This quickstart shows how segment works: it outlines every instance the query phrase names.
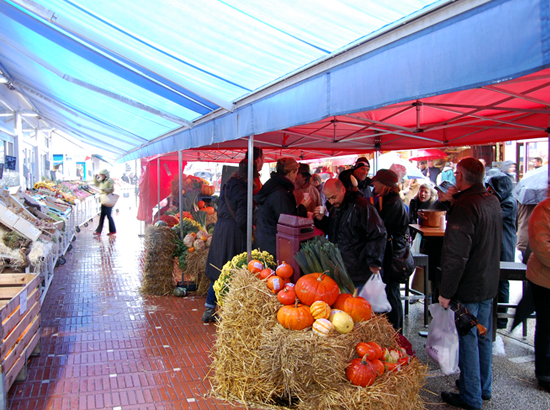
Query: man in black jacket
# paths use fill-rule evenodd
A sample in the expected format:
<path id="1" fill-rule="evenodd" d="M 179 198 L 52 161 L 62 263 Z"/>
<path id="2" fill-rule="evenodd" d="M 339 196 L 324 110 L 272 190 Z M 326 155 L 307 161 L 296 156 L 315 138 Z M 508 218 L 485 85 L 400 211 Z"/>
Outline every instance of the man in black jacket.
<path id="1" fill-rule="evenodd" d="M 466 158 L 459 162 L 456 174 L 456 185 L 459 192 L 453 197 L 457 200 L 452 206 L 447 217 L 447 226 L 443 243 L 442 264 L 442 277 L 439 300 L 441 306 L 448 309 L 451 299 L 459 301 L 471 312 L 488 331 L 486 336 L 479 336 L 477 328 L 473 327 L 466 336 L 459 336 L 459 365 L 460 371 L 459 386 L 460 394 L 443 392 L 442 397 L 445 402 L 454 406 L 466 409 L 481 409 L 483 399 L 487 400 L 491 398 L 492 332 L 492 300 L 497 294 L 500 272 L 500 249 L 502 237 L 502 214 L 498 199 L 487 191 L 483 185 L 484 167 L 478 159 Z"/>
<path id="2" fill-rule="evenodd" d="M 329 216 L 325 217 L 323 210 L 318 207 L 314 210 L 315 225 L 326 233 L 331 242 L 337 244 L 351 279 L 356 287 L 363 286 L 373 273 L 379 273 L 382 266 L 386 243 L 386 230 L 382 221 L 375 208 L 357 191 L 347 191 L 343 183 L 337 179 L 330 179 L 325 182 L 324 193 L 328 202 L 332 205 Z"/>
<path id="3" fill-rule="evenodd" d="M 370 164 L 367 158 L 363 157 L 359 157 L 353 167 L 347 170 L 342 171 L 339 175 L 339 179 L 343 182 L 347 190 L 358 190 L 362 193 L 363 197 L 368 198 L 373 196 L 372 191 L 372 180 L 368 176 L 370 169 Z"/>

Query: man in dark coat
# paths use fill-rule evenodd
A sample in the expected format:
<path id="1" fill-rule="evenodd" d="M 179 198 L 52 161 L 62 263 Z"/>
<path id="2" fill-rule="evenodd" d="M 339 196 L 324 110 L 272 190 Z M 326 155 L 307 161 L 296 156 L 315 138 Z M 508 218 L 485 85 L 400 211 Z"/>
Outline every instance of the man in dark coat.
<path id="1" fill-rule="evenodd" d="M 456 175 L 456 185 L 459 192 L 453 196 L 456 200 L 447 216 L 447 226 L 443 242 L 442 267 L 442 277 L 439 300 L 441 306 L 448 308 L 451 300 L 460 301 L 478 320 L 487 330 L 487 336 L 479 336 L 477 328 L 473 327 L 466 336 L 459 336 L 459 365 L 460 371 L 459 386 L 460 394 L 442 391 L 442 397 L 445 402 L 454 406 L 467 409 L 481 409 L 483 399 L 490 399 L 492 392 L 491 388 L 492 342 L 492 300 L 497 294 L 500 272 L 500 249 L 502 237 L 502 213 L 498 199 L 483 187 L 484 168 L 479 160 L 472 158 L 465 158 L 458 163 Z"/>
<path id="2" fill-rule="evenodd" d="M 373 273 L 379 273 L 382 266 L 386 243 L 386 230 L 382 221 L 373 205 L 358 192 L 347 191 L 343 183 L 337 179 L 330 179 L 325 182 L 324 191 L 327 200 L 332 206 L 328 218 L 318 206 L 314 212 L 315 225 L 326 233 L 331 242 L 337 244 L 353 284 L 358 288 L 364 285 Z"/>
<path id="3" fill-rule="evenodd" d="M 246 251 L 247 211 L 247 192 L 248 160 L 244 159 L 240 162 L 238 171 L 224 185 L 219 197 L 218 210 L 218 218 L 213 233 L 212 240 L 206 263 L 205 274 L 211 281 L 205 304 L 206 309 L 202 317 L 202 322 L 209 322 L 215 320 L 216 296 L 212 285 L 218 278 L 223 265 L 229 261 L 235 256 Z M 254 165 L 254 175 L 258 174 Z"/>
<path id="4" fill-rule="evenodd" d="M 271 174 L 271 177 L 261 189 L 258 194 L 254 196 L 254 200 L 258 206 L 257 219 L 255 237 L 255 246 L 262 251 L 266 251 L 276 258 L 276 244 L 277 224 L 281 214 L 287 214 L 307 217 L 307 212 L 306 208 L 311 199 L 305 198 L 298 207 L 293 193 L 295 181 L 299 166 L 297 162 L 291 157 L 283 157 L 277 160 L 276 171 Z"/>
<path id="5" fill-rule="evenodd" d="M 497 170 L 497 173 L 487 178 L 486 185 L 488 192 L 494 194 L 499 200 L 502 212 L 503 220 L 503 224 L 502 241 L 500 257 L 500 261 L 515 262 L 515 250 L 517 241 L 516 230 L 517 208 L 517 203 L 515 199 L 512 195 L 513 185 L 512 181 L 509 176 Z M 509 281 L 499 280 L 498 301 L 501 303 L 509 303 Z M 507 327 L 508 319 L 500 317 L 497 321 L 497 329 L 504 329 Z M 507 309 L 502 307 L 497 309 L 499 313 L 507 313 Z"/>
<path id="6" fill-rule="evenodd" d="M 363 157 L 359 157 L 356 161 L 355 165 L 351 168 L 343 171 L 339 174 L 339 178 L 344 184 L 348 190 L 355 190 L 355 188 L 360 191 L 365 198 L 372 197 L 372 182 L 368 175 L 370 168 L 370 164 L 367 158 Z"/>

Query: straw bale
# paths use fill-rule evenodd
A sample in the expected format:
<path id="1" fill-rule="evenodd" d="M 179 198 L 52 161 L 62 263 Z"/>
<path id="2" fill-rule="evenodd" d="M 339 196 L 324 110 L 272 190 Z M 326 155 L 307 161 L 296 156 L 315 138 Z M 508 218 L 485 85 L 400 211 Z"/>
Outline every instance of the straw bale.
<path id="1" fill-rule="evenodd" d="M 143 294 L 164 296 L 170 294 L 173 290 L 173 267 L 174 269 L 173 254 L 176 248 L 175 239 L 175 234 L 172 229 L 166 226 L 162 226 L 158 227 L 151 225 L 146 228 L 145 235 L 145 248 L 146 252 L 145 257 L 143 281 L 140 291 Z"/>
<path id="2" fill-rule="evenodd" d="M 334 334 L 326 338 L 316 336 L 310 329 L 295 331 L 285 329 L 277 323 L 276 314 L 280 305 L 263 282 L 245 270 L 235 270 L 223 307 L 220 311 L 221 322 L 218 326 L 218 338 L 213 351 L 213 394 L 227 400 L 237 400 L 245 403 L 270 407 L 306 410 L 329 409 L 389 409 L 420 409 L 425 407 L 418 393 L 424 382 L 426 367 L 415 358 L 400 371 L 386 374 L 378 378 L 372 386 L 363 388 L 351 385 L 346 379 L 345 371 L 350 361 L 356 357 L 355 348 L 360 341 L 374 341 L 385 347 L 397 346 L 396 332 L 384 316 L 375 316 L 369 321 L 356 324 L 352 332 L 345 335 Z"/>

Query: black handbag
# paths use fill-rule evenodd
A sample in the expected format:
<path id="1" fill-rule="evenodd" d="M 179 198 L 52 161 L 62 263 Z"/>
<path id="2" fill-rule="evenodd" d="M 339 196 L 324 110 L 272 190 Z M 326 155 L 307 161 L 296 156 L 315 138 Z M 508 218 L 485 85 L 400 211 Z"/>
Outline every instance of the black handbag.
<path id="1" fill-rule="evenodd" d="M 393 235 L 389 241 L 388 245 L 392 246 L 392 256 L 390 278 L 392 281 L 400 283 L 406 283 L 414 271 L 416 266 L 409 243 L 407 235 L 405 245 L 396 250 L 394 245 Z"/>

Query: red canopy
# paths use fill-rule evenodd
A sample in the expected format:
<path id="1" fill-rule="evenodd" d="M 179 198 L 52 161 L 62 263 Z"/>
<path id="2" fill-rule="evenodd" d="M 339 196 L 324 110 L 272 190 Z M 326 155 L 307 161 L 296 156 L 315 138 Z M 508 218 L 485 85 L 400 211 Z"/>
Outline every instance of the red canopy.
<path id="1" fill-rule="evenodd" d="M 411 157 L 410 156 L 409 160 L 420 161 L 425 161 L 431 159 L 437 159 L 444 158 L 448 156 L 448 154 L 438 149 L 426 149 L 422 150 L 419 150 L 415 151 Z"/>
<path id="2" fill-rule="evenodd" d="M 505 141 L 547 137 L 550 117 L 550 68 L 496 85 L 492 85 L 395 104 L 368 111 L 330 117 L 311 123 L 254 136 L 254 144 L 262 148 L 269 162 L 283 155 L 289 155 L 303 160 L 325 158 L 378 150 L 386 151 L 487 144 Z M 189 161 L 239 162 L 247 149 L 248 138 L 243 138 L 184 151 L 184 158 Z"/>

